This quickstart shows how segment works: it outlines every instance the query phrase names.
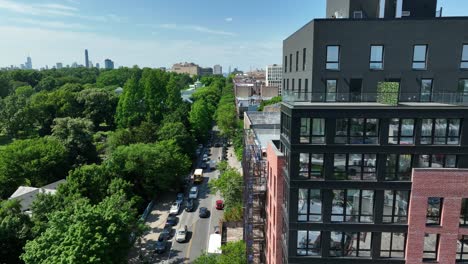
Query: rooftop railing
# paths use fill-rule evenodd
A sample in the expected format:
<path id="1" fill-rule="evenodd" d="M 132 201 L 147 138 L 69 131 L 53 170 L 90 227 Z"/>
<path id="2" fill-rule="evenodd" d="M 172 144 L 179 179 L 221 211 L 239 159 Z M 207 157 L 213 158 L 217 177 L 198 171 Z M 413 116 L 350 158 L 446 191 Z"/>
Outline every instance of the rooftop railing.
<path id="1" fill-rule="evenodd" d="M 393 104 L 384 99 L 394 98 L 393 102 L 397 104 L 412 103 L 436 103 L 465 106 L 468 106 L 468 93 L 447 93 L 445 92 L 437 93 L 376 93 L 323 93 L 301 92 L 288 90 L 282 90 L 282 97 L 284 102 L 300 102 L 323 103 L 360 103 L 365 102 L 372 103 Z"/>

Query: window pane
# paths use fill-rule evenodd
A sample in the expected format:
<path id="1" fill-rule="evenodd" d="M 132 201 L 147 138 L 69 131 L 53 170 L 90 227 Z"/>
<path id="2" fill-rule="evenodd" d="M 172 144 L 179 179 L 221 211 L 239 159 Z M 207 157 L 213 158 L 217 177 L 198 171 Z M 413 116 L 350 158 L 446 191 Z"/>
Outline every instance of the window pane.
<path id="1" fill-rule="evenodd" d="M 431 167 L 434 168 L 443 168 L 444 166 L 445 155 L 439 154 L 433 154 L 432 156 L 431 163 Z"/>
<path id="2" fill-rule="evenodd" d="M 426 45 L 415 45 L 414 48 L 413 61 L 418 62 L 422 62 L 426 61 Z"/>
<path id="3" fill-rule="evenodd" d="M 322 210 L 321 191 L 317 189 L 311 189 L 310 192 L 309 211 L 310 209 L 309 221 L 314 222 L 320 222 L 322 218 L 321 216 L 322 212 Z"/>
<path id="4" fill-rule="evenodd" d="M 343 222 L 344 220 L 344 190 L 333 190 L 332 210 L 332 214 L 331 219 L 332 222 Z"/>
<path id="5" fill-rule="evenodd" d="M 336 101 L 337 83 L 337 81 L 335 80 L 327 80 L 326 85 L 327 86 L 326 89 L 327 94 L 326 96 L 326 100 L 330 102 Z"/>
<path id="6" fill-rule="evenodd" d="M 414 134 L 414 120 L 412 119 L 402 119 L 402 126 L 401 135 L 404 136 L 411 136 L 411 138 Z"/>
<path id="7" fill-rule="evenodd" d="M 382 62 L 383 58 L 383 46 L 371 46 L 371 62 Z"/>
<path id="8" fill-rule="evenodd" d="M 439 225 L 440 223 L 440 218 L 442 209 L 442 205 L 443 199 L 439 197 L 429 197 L 427 203 L 427 211 L 426 224 L 435 225 Z"/>
<path id="9" fill-rule="evenodd" d="M 428 260 L 436 260 L 437 258 L 438 237 L 438 235 L 436 234 L 426 234 L 424 240 L 424 248 L 423 259 Z"/>
<path id="10" fill-rule="evenodd" d="M 386 232 L 382 232 L 381 235 L 381 245 L 380 256 L 383 257 L 390 257 L 391 241 L 391 237 L 392 233 Z"/>
<path id="11" fill-rule="evenodd" d="M 301 118 L 301 122 L 300 137 L 300 143 L 310 143 L 310 118 Z"/>
<path id="12" fill-rule="evenodd" d="M 466 94 L 468 93 L 468 79 L 463 79 L 459 81 L 459 87 L 458 92 L 460 92 Z"/>
<path id="13" fill-rule="evenodd" d="M 298 192 L 298 221 L 307 221 L 308 207 L 307 197 L 308 191 L 307 189 L 299 189 Z"/>
<path id="14" fill-rule="evenodd" d="M 391 257 L 394 258 L 404 258 L 405 246 L 405 234 L 403 233 L 393 233 L 392 238 L 392 248 Z"/>
<path id="15" fill-rule="evenodd" d="M 360 192 L 359 190 L 355 190 L 349 189 L 346 193 L 346 217 L 345 221 L 348 222 L 359 222 L 359 218 L 360 198 Z"/>
<path id="16" fill-rule="evenodd" d="M 399 180 L 410 180 L 412 167 L 411 162 L 411 155 L 407 154 L 405 154 L 399 156 L 398 175 Z"/>
<path id="17" fill-rule="evenodd" d="M 446 155 L 445 168 L 456 168 L 456 157 L 457 159 L 456 155 Z"/>
<path id="18" fill-rule="evenodd" d="M 413 62 L 412 67 L 414 69 L 425 69 L 426 67 L 426 63 L 424 62 Z"/>
<path id="19" fill-rule="evenodd" d="M 445 137 L 447 133 L 447 119 L 436 119 L 435 122 L 435 137 Z"/>
<path id="20" fill-rule="evenodd" d="M 372 190 L 362 190 L 361 205 L 360 203 L 361 208 L 360 209 L 361 211 L 360 222 L 372 223 L 373 221 L 374 198 L 374 191 Z"/>
<path id="21" fill-rule="evenodd" d="M 464 226 L 468 225 L 468 200 L 467 198 L 463 198 L 462 201 L 460 216 L 460 225 Z M 468 250 L 467 253 L 468 255 Z"/>
<path id="22" fill-rule="evenodd" d="M 376 180 L 376 170 L 377 158 L 376 154 L 364 154 L 364 162 L 363 167 L 364 165 L 363 172 L 363 180 Z"/>
<path id="23" fill-rule="evenodd" d="M 307 255 L 307 243 L 308 245 L 307 236 L 307 231 L 299 230 L 298 229 L 297 242 L 297 255 Z"/>
<path id="24" fill-rule="evenodd" d="M 420 168 L 429 168 L 430 166 L 430 155 L 419 155 L 418 166 Z"/>
<path id="25" fill-rule="evenodd" d="M 433 123 L 432 119 L 423 119 L 422 121 L 421 140 L 420 144 L 432 144 L 432 140 L 433 130 L 432 132 L 433 127 Z"/>
<path id="26" fill-rule="evenodd" d="M 340 144 L 345 144 L 347 143 L 348 127 L 348 120 L 346 119 L 337 119 L 336 124 L 336 132 L 335 143 Z"/>
<path id="27" fill-rule="evenodd" d="M 398 156 L 395 154 L 389 154 L 387 155 L 386 166 L 386 180 L 395 180 L 396 174 L 397 160 Z"/>
<path id="28" fill-rule="evenodd" d="M 359 250 L 358 255 L 361 257 L 370 257 L 371 244 L 372 240 L 372 233 L 370 232 L 361 232 L 359 235 L 359 240 L 355 240 L 353 247 L 356 248 L 356 242 L 359 242 Z"/>
<path id="29" fill-rule="evenodd" d="M 315 118 L 313 119 L 312 130 L 312 135 L 315 136 L 324 136 L 325 134 L 325 119 L 319 118 L 321 119 Z"/>
<path id="30" fill-rule="evenodd" d="M 400 120 L 396 118 L 394 118 L 390 120 L 389 129 L 388 135 L 389 135 L 388 143 L 391 144 L 398 144 L 399 130 L 399 126 Z"/>
<path id="31" fill-rule="evenodd" d="M 431 101 L 432 87 L 432 80 L 430 79 L 422 79 L 421 82 L 421 102 L 429 102 Z"/>
<path id="32" fill-rule="evenodd" d="M 327 62 L 338 62 L 339 60 L 339 46 L 327 46 Z"/>
<path id="33" fill-rule="evenodd" d="M 353 144 L 361 144 L 363 143 L 364 129 L 364 119 L 360 118 L 361 119 L 353 118 L 351 119 L 350 134 L 350 143 Z"/>
<path id="34" fill-rule="evenodd" d="M 331 257 L 339 257 L 343 255 L 342 242 L 344 239 L 343 233 L 341 232 L 331 232 L 330 237 L 331 235 L 330 242 L 330 251 L 329 253 Z"/>
<path id="35" fill-rule="evenodd" d="M 324 155 L 322 154 L 312 154 L 311 157 L 311 169 L 310 178 L 313 179 L 323 179 L 323 173 Z"/>
<path id="36" fill-rule="evenodd" d="M 334 157 L 334 176 L 333 178 L 337 180 L 344 180 L 347 178 L 346 173 L 346 154 L 335 154 Z"/>
<path id="37" fill-rule="evenodd" d="M 463 45 L 462 56 L 462 61 L 468 61 L 468 45 Z"/>
<path id="38" fill-rule="evenodd" d="M 302 178 L 309 178 L 309 153 L 300 153 L 299 160 L 300 158 L 299 165 L 300 166 L 299 173 L 299 177 Z"/>
<path id="39" fill-rule="evenodd" d="M 449 122 L 449 130 L 448 135 L 449 137 L 447 141 L 447 144 L 456 145 L 454 144 L 459 144 L 460 123 L 460 119 L 450 119 Z"/>
<path id="40" fill-rule="evenodd" d="M 368 144 L 377 144 L 378 126 L 378 119 L 367 119 L 366 122 L 366 136 L 365 143 Z"/>

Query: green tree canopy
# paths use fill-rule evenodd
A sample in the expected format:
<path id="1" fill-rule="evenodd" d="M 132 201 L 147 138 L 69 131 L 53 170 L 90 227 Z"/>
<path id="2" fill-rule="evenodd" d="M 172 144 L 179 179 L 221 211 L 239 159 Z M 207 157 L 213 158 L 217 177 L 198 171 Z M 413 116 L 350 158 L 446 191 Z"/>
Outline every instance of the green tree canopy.
<path id="1" fill-rule="evenodd" d="M 241 174 L 237 170 L 233 168 L 228 168 L 220 175 L 219 179 L 214 179 L 209 182 L 209 186 L 215 191 L 220 191 L 222 196 L 225 200 L 226 208 L 233 207 L 242 202 L 243 182 L 243 178 Z"/>
<path id="2" fill-rule="evenodd" d="M 186 128 L 181 122 L 165 122 L 158 132 L 158 140 L 174 140 L 180 147 L 184 153 L 190 156 L 194 153 L 195 149 L 195 140 Z"/>

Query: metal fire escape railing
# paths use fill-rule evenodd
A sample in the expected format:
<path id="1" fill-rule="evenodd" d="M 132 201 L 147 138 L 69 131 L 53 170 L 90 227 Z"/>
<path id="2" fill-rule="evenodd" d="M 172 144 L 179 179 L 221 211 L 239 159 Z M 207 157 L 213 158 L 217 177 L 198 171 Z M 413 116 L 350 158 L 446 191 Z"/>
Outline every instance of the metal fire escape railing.
<path id="1" fill-rule="evenodd" d="M 248 129 L 244 131 L 244 151 L 243 160 L 244 194 L 244 238 L 247 248 L 247 257 L 248 263 L 265 263 L 265 255 L 264 257 L 266 234 L 265 235 L 266 218 L 265 204 L 266 198 L 266 163 L 262 156 L 262 151 L 259 145 L 254 132 Z"/>

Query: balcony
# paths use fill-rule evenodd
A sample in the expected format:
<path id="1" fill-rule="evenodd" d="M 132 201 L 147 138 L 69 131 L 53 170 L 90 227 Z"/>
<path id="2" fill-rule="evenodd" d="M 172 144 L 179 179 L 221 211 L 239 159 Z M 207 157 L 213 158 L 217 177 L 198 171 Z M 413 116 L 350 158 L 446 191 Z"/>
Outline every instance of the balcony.
<path id="1" fill-rule="evenodd" d="M 422 104 L 427 103 L 434 104 L 434 103 L 461 106 L 468 106 L 468 93 L 444 93 L 446 92 L 428 94 L 414 93 L 322 93 L 302 92 L 287 90 L 282 91 L 283 102 L 292 103 L 307 103 L 305 102 L 314 103 L 379 103 L 385 105 L 398 105 L 412 103 L 420 103 Z"/>

